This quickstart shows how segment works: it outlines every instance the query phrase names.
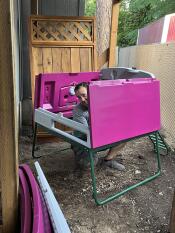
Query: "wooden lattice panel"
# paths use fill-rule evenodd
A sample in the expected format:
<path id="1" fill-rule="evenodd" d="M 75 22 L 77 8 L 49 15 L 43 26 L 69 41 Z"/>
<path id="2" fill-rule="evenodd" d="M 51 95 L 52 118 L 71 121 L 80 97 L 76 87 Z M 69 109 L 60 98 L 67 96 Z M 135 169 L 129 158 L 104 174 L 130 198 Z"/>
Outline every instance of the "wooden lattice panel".
<path id="1" fill-rule="evenodd" d="M 65 22 L 61 21 L 60 22 L 52 21 L 36 20 L 32 20 L 32 41 L 48 41 L 46 40 L 53 41 L 93 41 L 92 34 L 92 25 L 93 27 L 92 21 L 87 22 L 83 22 L 75 21 L 74 22 L 68 21 Z"/>
<path id="2" fill-rule="evenodd" d="M 58 45 L 68 42 L 68 44 L 74 44 L 78 42 L 79 45 L 92 45 L 95 41 L 95 30 L 94 32 L 95 24 L 94 17 L 66 17 L 62 18 L 58 17 L 55 18 L 51 17 L 31 17 L 30 29 L 31 33 L 31 41 L 33 44 L 40 43 L 49 42 L 53 42 L 56 44 L 60 44 Z"/>

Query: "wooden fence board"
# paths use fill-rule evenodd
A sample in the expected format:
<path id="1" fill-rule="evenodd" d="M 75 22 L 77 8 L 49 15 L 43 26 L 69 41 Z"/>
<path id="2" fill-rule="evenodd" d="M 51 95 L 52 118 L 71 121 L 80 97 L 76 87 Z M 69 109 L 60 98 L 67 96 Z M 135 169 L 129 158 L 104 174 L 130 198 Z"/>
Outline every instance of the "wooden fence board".
<path id="1" fill-rule="evenodd" d="M 63 48 L 62 51 L 62 55 L 61 59 L 62 63 L 62 72 L 71 72 L 71 56 L 70 58 L 71 54 L 70 48 Z"/>
<path id="2" fill-rule="evenodd" d="M 110 42 L 109 55 L 109 67 L 114 67 L 115 65 L 115 51 L 117 40 L 118 21 L 119 13 L 120 2 L 119 0 L 115 0 L 114 2 L 113 0 L 112 11 L 111 28 Z"/>
<path id="3" fill-rule="evenodd" d="M 42 48 L 39 48 L 33 47 L 30 56 L 31 54 L 31 77 L 32 77 L 36 74 L 42 73 L 44 72 L 43 65 L 43 57 Z M 32 96 L 33 101 L 34 99 L 34 94 L 35 84 L 32 80 L 31 82 Z"/>
<path id="4" fill-rule="evenodd" d="M 52 48 L 52 55 L 53 69 L 52 71 L 54 72 L 58 72 L 62 70 L 61 67 L 61 58 L 62 54 L 61 53 L 61 49 L 59 48 Z"/>
<path id="5" fill-rule="evenodd" d="M 71 72 L 80 72 L 80 49 L 78 48 L 71 48 Z"/>
<path id="6" fill-rule="evenodd" d="M 51 48 L 42 48 L 43 56 L 43 71 L 44 73 L 48 73 L 52 72 L 53 68 L 52 56 L 52 52 Z"/>
<path id="7" fill-rule="evenodd" d="M 81 70 L 82 72 L 89 71 L 90 71 L 89 62 L 89 48 L 80 48 L 80 64 Z"/>

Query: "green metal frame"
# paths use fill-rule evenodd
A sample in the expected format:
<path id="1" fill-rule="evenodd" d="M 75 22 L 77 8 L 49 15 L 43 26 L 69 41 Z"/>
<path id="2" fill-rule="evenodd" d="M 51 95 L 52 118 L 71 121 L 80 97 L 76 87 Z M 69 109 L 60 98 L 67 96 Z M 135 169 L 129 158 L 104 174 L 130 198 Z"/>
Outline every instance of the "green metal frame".
<path id="1" fill-rule="evenodd" d="M 159 151 L 160 154 L 164 155 L 168 155 L 168 154 L 170 150 L 170 148 L 164 140 L 160 133 L 158 131 L 158 146 L 160 150 Z M 153 144 L 154 146 L 154 150 L 156 153 L 156 139 L 155 134 L 151 134 L 150 133 L 149 138 Z"/>
<path id="2" fill-rule="evenodd" d="M 156 150 L 157 166 L 157 170 L 154 175 L 152 175 L 142 181 L 128 187 L 123 190 L 118 192 L 103 199 L 99 199 L 98 196 L 97 188 L 96 183 L 96 179 L 94 166 L 94 162 L 93 158 L 96 153 L 97 152 L 106 149 L 110 148 L 117 145 L 118 143 L 119 142 L 115 143 L 97 148 L 93 149 L 94 148 L 88 148 L 80 144 L 79 143 L 67 138 L 66 137 L 52 131 L 42 126 L 41 127 L 45 129 L 52 134 L 53 134 L 59 137 L 72 144 L 76 144 L 80 147 L 87 151 L 89 154 L 90 161 L 91 175 L 93 191 L 93 198 L 94 198 L 97 205 L 103 205 L 108 203 L 118 198 L 123 195 L 129 191 L 134 189 L 149 182 L 153 180 L 159 176 L 161 172 L 161 167 L 158 139 L 158 131 L 152 132 L 148 134 L 142 135 L 126 140 L 125 140 L 122 142 L 127 141 L 137 138 L 152 134 L 155 134 L 156 142 Z M 33 141 L 32 154 L 33 158 L 39 158 L 34 155 L 36 139 L 37 125 L 38 125 L 36 122 L 35 127 Z"/>

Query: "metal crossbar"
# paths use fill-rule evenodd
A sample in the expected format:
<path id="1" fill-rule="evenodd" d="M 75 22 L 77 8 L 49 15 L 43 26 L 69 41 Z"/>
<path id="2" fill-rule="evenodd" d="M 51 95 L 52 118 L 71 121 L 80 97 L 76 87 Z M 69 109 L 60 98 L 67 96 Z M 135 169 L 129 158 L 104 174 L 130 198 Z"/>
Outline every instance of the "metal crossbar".
<path id="1" fill-rule="evenodd" d="M 48 128 L 44 127 L 41 125 L 37 123 L 35 123 L 35 127 L 33 141 L 32 154 L 33 158 L 39 158 L 34 155 L 35 150 L 36 138 L 37 129 L 38 125 L 46 130 L 50 133 L 59 137 L 72 144 L 75 144 L 82 148 L 89 153 L 90 162 L 91 174 L 93 193 L 93 197 L 97 205 L 103 205 L 108 203 L 118 198 L 128 192 L 153 180 L 159 176 L 161 172 L 161 166 L 159 149 L 159 145 L 158 140 L 159 132 L 157 131 L 142 135 L 122 141 L 123 142 L 129 141 L 140 137 L 154 135 L 155 137 L 155 148 L 157 163 L 157 171 L 155 171 L 155 174 L 148 177 L 142 181 L 130 186 L 126 188 L 121 191 L 114 193 L 114 194 L 102 199 L 99 199 L 97 190 L 96 181 L 95 170 L 94 165 L 94 161 L 93 159 L 96 153 L 96 152 L 101 151 L 101 150 L 110 148 L 117 145 L 119 143 L 118 142 L 100 147 L 96 148 L 90 148 L 83 145 L 63 135 L 58 133 L 59 132 L 54 132 Z"/>

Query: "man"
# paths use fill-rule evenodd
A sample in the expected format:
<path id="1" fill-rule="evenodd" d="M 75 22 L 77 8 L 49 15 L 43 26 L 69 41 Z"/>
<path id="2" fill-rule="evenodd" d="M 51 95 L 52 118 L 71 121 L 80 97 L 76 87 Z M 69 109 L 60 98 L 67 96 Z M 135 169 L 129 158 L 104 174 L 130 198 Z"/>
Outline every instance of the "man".
<path id="1" fill-rule="evenodd" d="M 87 90 L 88 84 L 84 82 L 77 85 L 76 86 L 74 90 L 75 92 L 75 94 L 78 98 L 80 102 L 74 109 L 73 112 L 73 120 L 74 120 L 87 126 L 89 126 L 89 120 L 88 103 L 88 99 Z M 117 154 L 120 149 L 124 147 L 125 144 L 124 143 L 120 143 L 118 146 L 111 148 L 105 157 L 103 161 L 104 161 L 103 164 L 108 167 L 122 171 L 125 169 L 124 165 L 121 164 L 114 160 L 114 158 Z M 76 162 L 81 164 L 81 165 L 87 162 L 89 158 L 88 153 L 84 151 L 80 148 L 76 146 L 72 148 L 74 149 L 75 157 Z M 75 136 L 80 138 L 83 140 L 87 139 L 86 138 L 86 135 L 78 131 L 75 131 L 74 134 Z M 95 157 L 94 159 L 95 165 L 97 162 L 97 157 Z"/>

